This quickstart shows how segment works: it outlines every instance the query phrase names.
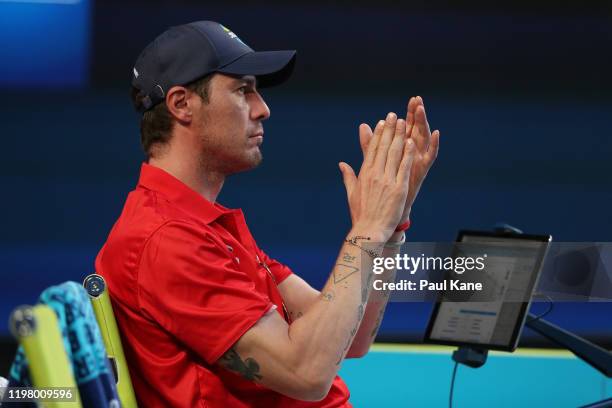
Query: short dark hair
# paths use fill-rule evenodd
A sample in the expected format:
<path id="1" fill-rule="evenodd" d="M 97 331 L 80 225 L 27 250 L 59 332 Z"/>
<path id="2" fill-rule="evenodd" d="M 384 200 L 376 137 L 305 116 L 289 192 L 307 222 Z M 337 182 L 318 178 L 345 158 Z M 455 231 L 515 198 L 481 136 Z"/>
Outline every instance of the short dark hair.
<path id="1" fill-rule="evenodd" d="M 151 109 L 144 112 L 140 123 L 141 145 L 147 157 L 151 156 L 153 146 L 167 143 L 170 139 L 171 132 L 174 125 L 174 121 L 166 106 L 165 102 L 161 102 Z M 206 104 L 209 100 L 209 84 L 211 79 L 214 74 L 209 74 L 184 86 L 199 95 Z M 146 95 L 136 88 L 132 86 L 131 91 L 131 99 L 135 109 L 139 112 L 143 104 L 143 100 Z"/>

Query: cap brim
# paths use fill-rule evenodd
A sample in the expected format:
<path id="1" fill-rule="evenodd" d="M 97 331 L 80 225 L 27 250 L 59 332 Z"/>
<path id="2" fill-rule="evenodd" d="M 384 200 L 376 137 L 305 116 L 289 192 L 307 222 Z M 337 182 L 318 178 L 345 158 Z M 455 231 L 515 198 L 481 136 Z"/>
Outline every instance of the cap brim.
<path id="1" fill-rule="evenodd" d="M 235 75 L 253 75 L 257 77 L 258 83 L 258 87 L 268 87 L 278 85 L 284 82 L 291 76 L 295 64 L 296 54 L 296 50 L 285 50 L 283 51 L 275 51 L 251 52 L 246 54 L 229 64 L 217 70 L 218 72 Z"/>

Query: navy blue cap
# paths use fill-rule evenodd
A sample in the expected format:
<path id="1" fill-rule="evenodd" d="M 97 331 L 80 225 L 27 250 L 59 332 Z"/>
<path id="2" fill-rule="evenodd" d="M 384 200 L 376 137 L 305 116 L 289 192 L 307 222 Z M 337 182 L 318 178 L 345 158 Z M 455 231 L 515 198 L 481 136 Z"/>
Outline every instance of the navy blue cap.
<path id="1" fill-rule="evenodd" d="M 253 75 L 257 77 L 258 87 L 267 87 L 277 85 L 287 80 L 293 71 L 296 55 L 296 50 L 255 52 L 230 30 L 222 25 L 212 21 L 198 21 L 168 29 L 147 46 L 139 56 L 133 69 L 132 85 L 144 94 L 143 112 L 164 101 L 167 90 L 174 86 L 185 85 L 213 72 L 217 72 L 234 75 Z"/>

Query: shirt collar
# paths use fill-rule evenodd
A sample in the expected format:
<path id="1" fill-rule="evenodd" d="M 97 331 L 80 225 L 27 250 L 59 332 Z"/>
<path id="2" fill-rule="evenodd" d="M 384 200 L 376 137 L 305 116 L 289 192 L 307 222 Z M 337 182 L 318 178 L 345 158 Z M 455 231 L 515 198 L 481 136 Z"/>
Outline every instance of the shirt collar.
<path id="1" fill-rule="evenodd" d="M 229 209 L 222 206 L 216 203 L 212 203 L 193 190 L 185 184 L 167 172 L 157 167 L 144 163 L 141 165 L 141 171 L 138 186 L 160 193 L 176 206 L 183 210 L 196 219 L 209 224 L 216 220 L 221 216 L 231 214 L 236 215 L 241 214 L 241 210 Z"/>

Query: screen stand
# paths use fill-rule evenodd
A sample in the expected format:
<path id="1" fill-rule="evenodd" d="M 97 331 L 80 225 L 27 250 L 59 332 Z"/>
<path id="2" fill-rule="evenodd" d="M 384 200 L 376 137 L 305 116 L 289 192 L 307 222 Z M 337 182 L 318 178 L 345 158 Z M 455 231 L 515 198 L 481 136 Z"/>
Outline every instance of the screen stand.
<path id="1" fill-rule="evenodd" d="M 608 378 L 612 378 L 612 353 L 609 351 L 553 324 L 532 314 L 528 314 L 528 319 L 525 325 L 555 343 L 567 349 L 592 367 L 597 370 Z"/>
<path id="2" fill-rule="evenodd" d="M 460 347 L 452 353 L 452 359 L 458 363 L 463 364 L 472 368 L 478 368 L 482 366 L 486 362 L 488 354 L 488 350 L 486 349 L 470 347 Z"/>
<path id="3" fill-rule="evenodd" d="M 581 337 L 576 335 L 532 314 L 528 314 L 528 318 L 525 324 L 529 328 L 559 345 L 567 349 L 592 367 L 597 370 L 608 378 L 612 378 L 612 352 L 596 345 Z M 495 225 L 495 231 L 509 233 L 522 234 L 521 230 L 507 224 L 499 223 Z M 585 408 L 604 408 L 612 406 L 612 399 L 607 399 L 582 407 Z M 455 358 L 453 353 L 453 360 Z"/>
<path id="4" fill-rule="evenodd" d="M 545 337 L 557 344 L 567 349 L 592 367 L 597 370 L 608 378 L 612 378 L 612 353 L 609 351 L 551 323 L 532 314 L 528 314 L 525 326 Z M 518 234 L 522 234 L 522 231 L 517 228 L 505 223 L 497 223 L 494 228 L 496 232 Z"/>

